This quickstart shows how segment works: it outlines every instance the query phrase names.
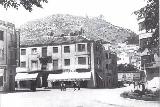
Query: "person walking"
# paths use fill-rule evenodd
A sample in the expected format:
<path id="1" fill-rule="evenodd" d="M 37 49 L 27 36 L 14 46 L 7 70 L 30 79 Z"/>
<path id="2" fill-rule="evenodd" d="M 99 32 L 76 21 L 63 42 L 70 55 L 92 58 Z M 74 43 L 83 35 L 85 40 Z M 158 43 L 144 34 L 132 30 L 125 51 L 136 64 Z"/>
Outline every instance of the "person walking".
<path id="1" fill-rule="evenodd" d="M 134 88 L 135 90 L 135 81 L 133 81 Z"/>
<path id="2" fill-rule="evenodd" d="M 66 91 L 66 85 L 67 84 L 63 83 L 63 91 Z"/>
<path id="3" fill-rule="evenodd" d="M 78 89 L 79 91 L 80 89 L 80 83 L 79 81 L 77 85 Z"/>
<path id="4" fill-rule="evenodd" d="M 63 82 L 61 82 L 60 87 L 61 91 L 63 91 Z"/>
<path id="5" fill-rule="evenodd" d="M 73 82 L 73 86 L 75 92 L 76 89 L 76 82 Z"/>

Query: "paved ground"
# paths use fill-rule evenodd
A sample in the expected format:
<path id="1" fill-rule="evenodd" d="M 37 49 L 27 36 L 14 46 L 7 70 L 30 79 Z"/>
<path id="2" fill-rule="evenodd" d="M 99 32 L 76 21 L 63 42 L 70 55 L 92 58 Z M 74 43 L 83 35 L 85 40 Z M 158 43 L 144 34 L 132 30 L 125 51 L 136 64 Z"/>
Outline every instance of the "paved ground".
<path id="1" fill-rule="evenodd" d="M 78 90 L 74 91 L 72 90 L 74 89 L 67 89 L 67 91 L 61 91 L 57 89 L 38 89 L 38 91 L 34 92 L 24 91 L 20 91 L 13 93 L 4 94 L 0 94 L 0 107 L 160 107 L 160 102 L 154 101 L 142 101 L 140 100 L 121 98 L 119 94 L 126 90 L 128 90 L 132 87 L 122 87 L 124 88 L 108 89 L 84 89 L 84 88 L 79 91 Z"/>

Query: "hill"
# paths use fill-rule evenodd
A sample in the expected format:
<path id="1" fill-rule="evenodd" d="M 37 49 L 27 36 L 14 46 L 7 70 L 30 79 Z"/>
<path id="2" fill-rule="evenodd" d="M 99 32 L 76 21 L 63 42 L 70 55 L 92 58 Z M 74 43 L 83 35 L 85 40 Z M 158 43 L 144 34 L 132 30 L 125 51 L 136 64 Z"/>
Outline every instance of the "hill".
<path id="1" fill-rule="evenodd" d="M 36 39 L 42 37 L 52 36 L 55 37 L 59 36 L 68 35 L 74 36 L 83 34 L 89 38 L 98 39 L 103 39 L 104 41 L 108 41 L 112 43 L 118 43 L 127 42 L 131 41 L 132 43 L 133 44 L 137 42 L 137 40 L 138 36 L 135 33 L 128 29 L 124 29 L 124 28 L 113 25 L 111 23 L 107 22 L 102 18 L 98 17 L 91 17 L 93 18 L 85 17 L 68 15 L 59 14 L 55 14 L 57 15 L 54 15 L 40 19 L 28 22 L 20 27 L 21 41 L 21 43 L 29 39 Z M 134 42 L 131 40 L 129 40 L 133 38 L 135 40 Z"/>

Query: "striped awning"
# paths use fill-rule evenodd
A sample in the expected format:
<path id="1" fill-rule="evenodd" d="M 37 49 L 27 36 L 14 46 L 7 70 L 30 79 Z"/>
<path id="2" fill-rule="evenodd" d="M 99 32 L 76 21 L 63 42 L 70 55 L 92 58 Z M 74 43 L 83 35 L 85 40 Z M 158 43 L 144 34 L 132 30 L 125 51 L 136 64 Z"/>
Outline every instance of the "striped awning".
<path id="1" fill-rule="evenodd" d="M 48 79 L 48 81 L 71 81 L 86 80 L 90 80 L 91 78 L 91 72 L 77 73 L 79 72 L 65 72 L 61 74 L 49 74 Z"/>
<path id="2" fill-rule="evenodd" d="M 25 73 L 17 73 L 15 77 L 15 80 L 18 81 L 31 80 L 36 80 L 38 75 L 38 73 L 31 74 Z"/>

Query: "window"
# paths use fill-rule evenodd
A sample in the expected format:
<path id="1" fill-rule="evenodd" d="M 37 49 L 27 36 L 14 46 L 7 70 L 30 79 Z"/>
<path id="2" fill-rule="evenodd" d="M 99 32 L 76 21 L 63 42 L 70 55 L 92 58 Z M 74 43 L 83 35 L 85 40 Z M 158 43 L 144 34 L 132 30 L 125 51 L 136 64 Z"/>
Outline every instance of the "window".
<path id="1" fill-rule="evenodd" d="M 58 69 L 58 58 L 57 60 L 53 60 L 53 69 Z"/>
<path id="2" fill-rule="evenodd" d="M 81 52 L 85 51 L 85 44 L 78 44 L 78 52 Z"/>
<path id="3" fill-rule="evenodd" d="M 64 46 L 64 53 L 70 53 L 70 47 L 68 46 Z"/>
<path id="4" fill-rule="evenodd" d="M 47 55 L 47 47 L 43 47 L 42 50 L 42 57 L 46 57 Z"/>
<path id="5" fill-rule="evenodd" d="M 110 68 L 109 67 L 108 63 L 107 65 L 106 63 L 106 69 Z"/>
<path id="6" fill-rule="evenodd" d="M 53 53 L 58 53 L 58 47 L 53 47 Z"/>
<path id="7" fill-rule="evenodd" d="M 70 59 L 64 59 L 64 64 L 65 66 L 69 66 L 70 64 Z"/>
<path id="8" fill-rule="evenodd" d="M 86 63 L 86 57 L 78 57 L 78 64 L 80 64 L 85 65 Z"/>
<path id="9" fill-rule="evenodd" d="M 2 40 L 3 42 L 4 38 L 3 32 L 4 34 L 4 32 L 0 30 L 0 40 Z"/>
<path id="10" fill-rule="evenodd" d="M 101 63 L 101 62 L 100 58 L 97 58 L 97 64 L 100 65 Z"/>
<path id="11" fill-rule="evenodd" d="M 141 31 L 145 29 L 145 23 L 144 22 L 140 22 L 139 25 L 139 31 Z"/>
<path id="12" fill-rule="evenodd" d="M 38 61 L 34 60 L 36 61 L 31 61 L 31 66 L 32 70 L 37 70 L 38 68 Z"/>
<path id="13" fill-rule="evenodd" d="M 110 52 L 109 54 L 109 59 L 113 58 L 112 57 L 112 54 Z"/>
<path id="14" fill-rule="evenodd" d="M 32 48 L 31 54 L 36 54 L 37 52 L 37 48 Z"/>
<path id="15" fill-rule="evenodd" d="M 99 51 L 99 47 L 100 46 L 96 45 L 96 51 Z"/>
<path id="16" fill-rule="evenodd" d="M 10 53 L 10 57 L 11 61 L 10 59 L 9 64 L 13 65 L 16 64 L 16 58 L 15 53 L 17 52 L 13 51 L 9 51 Z"/>
<path id="17" fill-rule="evenodd" d="M 26 49 L 21 49 L 21 55 L 26 55 Z"/>
<path id="18" fill-rule="evenodd" d="M 26 67 L 26 61 L 22 61 L 24 62 L 21 62 L 21 67 Z"/>
<path id="19" fill-rule="evenodd" d="M 10 34 L 10 40 L 13 41 L 14 41 L 14 36 L 11 32 Z"/>
<path id="20" fill-rule="evenodd" d="M 110 58 L 109 57 L 107 52 L 106 55 L 106 59 Z"/>

